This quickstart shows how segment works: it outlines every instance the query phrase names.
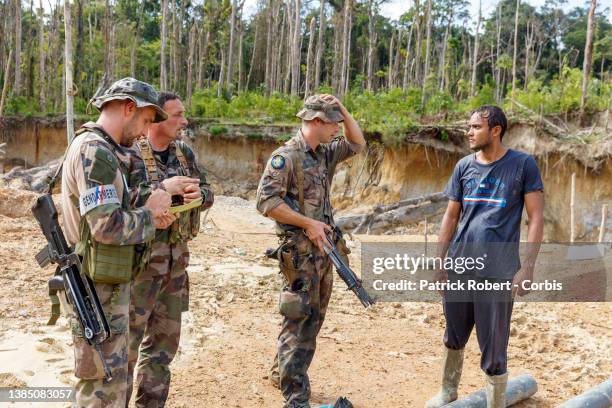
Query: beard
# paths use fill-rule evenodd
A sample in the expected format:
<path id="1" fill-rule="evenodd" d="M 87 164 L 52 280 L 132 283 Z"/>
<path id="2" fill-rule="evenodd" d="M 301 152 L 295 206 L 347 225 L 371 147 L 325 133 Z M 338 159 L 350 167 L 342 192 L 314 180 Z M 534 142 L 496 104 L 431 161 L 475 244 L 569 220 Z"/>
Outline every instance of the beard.
<path id="1" fill-rule="evenodd" d="M 120 145 L 126 147 L 131 147 L 136 139 L 141 135 L 137 131 L 137 121 L 139 114 L 137 113 L 126 123 L 122 131 L 121 139 L 120 141 Z"/>

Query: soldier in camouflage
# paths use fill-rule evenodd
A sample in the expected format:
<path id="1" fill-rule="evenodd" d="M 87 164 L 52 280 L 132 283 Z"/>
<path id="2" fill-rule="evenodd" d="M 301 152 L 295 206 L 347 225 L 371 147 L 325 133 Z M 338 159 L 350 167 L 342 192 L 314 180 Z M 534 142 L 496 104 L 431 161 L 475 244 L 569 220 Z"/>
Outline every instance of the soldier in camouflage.
<path id="1" fill-rule="evenodd" d="M 129 210 L 129 194 L 125 181 L 128 159 L 122 146 L 130 146 L 134 139 L 145 133 L 150 123 L 166 119 L 166 114 L 157 104 L 157 94 L 151 86 L 131 78 L 125 78 L 115 83 L 101 96 L 93 100 L 93 105 L 101 111 L 98 121 L 85 123 L 67 150 L 62 171 L 62 205 L 66 238 L 71 245 L 76 245 L 76 252 L 83 257 L 83 272 L 91 277 L 110 326 L 111 336 L 101 347 L 103 354 L 112 374 L 112 380 L 105 378 L 100 357 L 84 338 L 75 315 L 70 317 L 75 354 L 76 402 L 77 407 L 124 407 L 126 403 L 127 381 L 127 347 L 130 283 L 113 283 L 111 278 L 102 283 L 96 278 L 99 272 L 95 249 L 106 248 L 106 261 L 113 264 L 122 248 L 153 240 L 156 228 L 166 228 L 175 218 L 168 213 L 170 198 L 168 193 L 160 191 L 141 204 L 141 208 Z M 136 252 L 129 250 L 133 257 Z M 141 260 L 134 260 L 135 265 Z"/>
<path id="2" fill-rule="evenodd" d="M 140 206 L 154 191 L 165 190 L 171 194 L 175 203 L 181 204 L 202 198 L 202 206 L 180 213 L 177 219 L 168 230 L 158 230 L 153 244 L 149 267 L 132 282 L 131 293 L 129 351 L 129 395 L 132 391 L 134 372 L 136 368 L 135 403 L 137 407 L 163 407 L 168 395 L 171 375 L 169 367 L 178 349 L 181 329 L 181 313 L 188 307 L 188 279 L 186 268 L 189 262 L 188 241 L 194 238 L 199 231 L 201 211 L 210 207 L 213 202 L 213 192 L 206 180 L 204 172 L 198 167 L 193 150 L 177 137 L 187 124 L 184 106 L 176 94 L 161 91 L 158 102 L 168 114 L 168 120 L 150 127 L 148 136 L 138 141 L 132 150 L 129 182 L 133 205 Z"/>
<path id="3" fill-rule="evenodd" d="M 278 350 L 272 370 L 272 382 L 281 389 L 285 401 L 284 408 L 309 408 L 310 386 L 307 371 L 313 358 L 316 346 L 316 339 L 324 320 L 333 282 L 332 263 L 322 249 L 328 233 L 333 235 L 334 223 L 330 198 L 330 187 L 337 164 L 363 150 L 366 143 L 358 124 L 337 98 L 331 95 L 315 95 L 306 99 L 304 108 L 296 115 L 302 119 L 301 129 L 283 146 L 273 152 L 260 181 L 257 193 L 257 208 L 259 212 L 275 220 L 281 244 L 278 254 L 280 268 L 285 284 L 281 291 L 279 306 L 283 319 L 281 331 L 278 338 Z M 345 138 L 334 138 L 339 130 L 338 122 L 343 122 Z"/>

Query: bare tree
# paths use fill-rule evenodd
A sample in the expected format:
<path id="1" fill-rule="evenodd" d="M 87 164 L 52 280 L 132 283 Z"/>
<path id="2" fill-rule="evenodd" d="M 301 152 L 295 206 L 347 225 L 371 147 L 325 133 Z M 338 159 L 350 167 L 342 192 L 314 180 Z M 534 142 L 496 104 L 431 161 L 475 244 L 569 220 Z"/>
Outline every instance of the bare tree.
<path id="1" fill-rule="evenodd" d="M 580 111 L 581 119 L 584 120 L 585 108 L 587 101 L 588 80 L 591 73 L 592 55 L 593 47 L 594 21 L 594 17 L 597 4 L 596 5 L 596 0 L 591 0 L 591 3 L 588 15 L 587 28 L 587 32 L 585 44 L 583 67 L 583 75 L 581 100 Z"/>
<path id="2" fill-rule="evenodd" d="M 415 0 L 414 4 L 415 12 L 415 26 L 417 33 L 416 43 L 415 46 L 416 50 L 415 55 L 415 73 L 414 80 L 416 85 L 421 84 L 421 64 L 422 42 L 422 36 L 420 24 L 420 11 L 419 0 Z"/>
<path id="3" fill-rule="evenodd" d="M 392 34 L 391 39 L 389 45 L 389 59 L 387 73 L 387 86 L 389 90 L 392 88 L 393 84 L 393 78 L 392 74 L 393 61 L 395 42 L 395 30 L 392 30 Z"/>
<path id="4" fill-rule="evenodd" d="M 2 93 L 0 99 L 0 118 L 2 115 L 5 103 L 7 96 L 8 88 L 8 84 L 10 76 L 9 75 L 11 67 L 12 57 L 12 49 L 9 49 L 9 52 L 4 72 L 4 81 L 2 89 Z"/>
<path id="5" fill-rule="evenodd" d="M 233 84 L 233 76 L 234 54 L 235 42 L 236 20 L 236 16 L 238 5 L 237 0 L 233 0 L 231 8 L 230 27 L 230 41 L 228 51 L 227 79 L 227 83 L 228 89 L 232 90 Z"/>
<path id="6" fill-rule="evenodd" d="M 314 86 L 315 90 L 319 88 L 320 84 L 321 70 L 321 64 L 325 42 L 324 44 L 325 24 L 325 0 L 320 0 L 319 21 L 319 28 L 316 51 L 314 81 Z"/>
<path id="7" fill-rule="evenodd" d="M 479 2 L 478 17 L 475 35 L 474 48 L 473 55 L 472 72 L 470 86 L 470 94 L 471 96 L 475 95 L 476 79 L 478 63 L 479 42 L 480 38 L 480 27 L 482 16 L 482 1 L 480 0 Z"/>
<path id="8" fill-rule="evenodd" d="M 314 41 L 315 19 L 314 15 L 311 19 L 309 29 L 309 38 L 307 56 L 306 65 L 306 69 L 305 88 L 304 97 L 307 98 L 310 94 L 311 90 L 313 62 L 313 45 Z"/>
<path id="9" fill-rule="evenodd" d="M 44 39 L 44 10 L 42 0 L 39 0 L 39 34 L 38 32 L 39 40 L 39 76 L 38 74 L 39 82 L 39 102 L 41 111 L 45 112 L 47 110 L 47 106 L 45 88 L 45 62 Z"/>
<path id="10" fill-rule="evenodd" d="M 511 94 L 513 99 L 515 94 L 516 76 L 517 59 L 518 47 L 518 26 L 519 18 L 520 0 L 516 0 L 515 20 L 514 35 L 513 53 L 512 74 L 512 89 Z"/>
<path id="11" fill-rule="evenodd" d="M 301 43 L 301 17 L 300 13 L 301 9 L 301 0 L 295 0 L 294 13 L 293 36 L 292 60 L 291 67 L 292 67 L 291 80 L 291 95 L 295 97 L 298 95 L 300 83 L 300 71 L 301 49 L 300 45 Z"/>
<path id="12" fill-rule="evenodd" d="M 425 59 L 425 63 L 422 81 L 422 97 L 423 103 L 426 99 L 426 92 L 427 76 L 429 75 L 430 63 L 430 55 L 431 33 L 431 21 L 432 19 L 431 14 L 432 4 L 432 0 L 427 0 L 426 25 L 426 44 Z"/>
<path id="13" fill-rule="evenodd" d="M 351 19 L 351 12 L 352 4 L 351 0 L 345 0 L 344 5 L 343 29 L 342 42 L 342 62 L 340 74 L 340 80 L 338 90 L 340 95 L 344 95 L 346 92 L 347 83 L 348 83 L 347 73 L 350 55 L 350 43 Z"/>
<path id="14" fill-rule="evenodd" d="M 13 92 L 16 96 L 21 94 L 21 50 L 22 32 L 21 9 L 21 0 L 15 0 L 14 3 L 15 9 L 14 13 L 15 19 L 15 66 L 14 83 Z"/>
<path id="15" fill-rule="evenodd" d="M 377 33 L 374 28 L 374 0 L 368 0 L 368 41 L 367 64 L 367 70 L 366 89 L 371 92 L 373 88 L 373 72 L 374 54 L 374 50 L 377 39 Z"/>
<path id="16" fill-rule="evenodd" d="M 187 106 L 191 107 L 192 94 L 193 80 L 193 68 L 195 48 L 197 40 L 197 29 L 194 21 L 190 30 L 189 37 L 189 52 L 187 64 L 187 73 L 186 94 L 186 98 Z"/>
<path id="17" fill-rule="evenodd" d="M 74 137 L 74 112 L 73 108 L 74 104 L 73 67 L 72 46 L 72 26 L 70 6 L 70 0 L 64 0 L 64 12 L 65 34 L 65 81 L 66 97 L 66 119 L 67 141 L 69 145 Z"/>
<path id="18" fill-rule="evenodd" d="M 166 54 L 167 30 L 167 0 L 162 0 L 161 9 L 162 7 L 162 19 L 160 41 L 161 41 L 160 48 L 160 91 L 166 91 L 168 86 L 167 77 Z"/>

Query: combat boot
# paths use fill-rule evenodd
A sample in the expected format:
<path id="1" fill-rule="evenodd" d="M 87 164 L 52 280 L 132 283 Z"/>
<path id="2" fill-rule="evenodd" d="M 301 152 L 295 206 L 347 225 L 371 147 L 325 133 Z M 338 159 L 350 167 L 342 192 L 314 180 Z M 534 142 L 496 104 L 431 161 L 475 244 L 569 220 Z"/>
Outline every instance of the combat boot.
<path id="1" fill-rule="evenodd" d="M 487 404 L 487 408 L 506 408 L 506 390 L 508 375 L 509 374 L 505 373 L 504 374 L 492 376 L 487 376 L 486 390 Z"/>
<path id="2" fill-rule="evenodd" d="M 438 394 L 426 402 L 425 408 L 439 408 L 457 399 L 458 394 L 457 392 L 462 371 L 463 361 L 463 349 L 455 350 L 444 347 L 444 357 L 442 375 L 442 387 Z"/>

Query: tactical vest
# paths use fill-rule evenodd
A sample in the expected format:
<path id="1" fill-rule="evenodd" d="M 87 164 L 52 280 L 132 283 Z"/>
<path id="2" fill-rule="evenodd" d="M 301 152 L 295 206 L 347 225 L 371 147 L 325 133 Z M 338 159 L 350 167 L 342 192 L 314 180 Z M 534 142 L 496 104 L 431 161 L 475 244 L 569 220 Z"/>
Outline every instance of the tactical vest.
<path id="1" fill-rule="evenodd" d="M 190 210 L 182 212 L 177 215 L 178 219 L 172 223 L 167 234 L 158 235 L 156 239 L 164 241 L 170 244 L 175 244 L 188 241 L 196 237 L 199 231 L 201 208 L 199 207 Z M 160 183 L 164 179 L 160 174 L 152 148 L 147 138 L 145 137 L 138 140 L 138 144 L 145 167 L 148 180 L 151 184 L 156 183 Z M 192 175 L 184 155 L 179 145 L 172 141 L 169 148 L 174 150 L 179 163 L 181 175 L 191 177 Z"/>
<path id="2" fill-rule="evenodd" d="M 80 240 L 75 247 L 75 252 L 82 258 L 81 273 L 87 275 L 95 282 L 113 284 L 126 283 L 143 271 L 147 268 L 152 247 L 150 243 L 120 246 L 98 243 L 92 238 L 90 229 L 85 217 L 82 215 L 79 226 L 79 234 Z M 49 287 L 49 295 L 52 305 L 52 310 L 48 325 L 54 325 L 60 315 L 60 299 L 57 293 L 59 289 Z M 80 135 L 87 132 L 93 132 L 113 146 L 112 142 L 108 140 L 108 136 L 95 127 L 84 124 L 75 134 L 73 141 Z M 50 179 L 48 189 L 50 193 L 59 177 L 70 146 L 69 144 L 55 173 Z M 125 184 L 122 199 L 122 209 L 129 210 L 129 193 L 127 184 Z M 78 211 L 80 205 L 78 197 L 70 194 L 69 198 Z M 54 274 L 59 275 L 59 267 Z"/>
<path id="3" fill-rule="evenodd" d="M 83 215 L 80 221 L 80 239 L 75 248 L 75 252 L 82 257 L 82 271 L 95 282 L 110 284 L 120 284 L 130 282 L 133 278 L 146 269 L 150 258 L 151 244 L 121 245 L 106 244 L 95 241 L 92 236 L 89 225 Z M 75 137 L 87 132 L 93 132 L 113 146 L 107 135 L 96 127 L 84 125 L 75 133 Z M 124 184 L 121 207 L 125 211 L 129 211 L 130 201 L 129 188 L 123 176 Z M 73 204 L 79 209 L 78 198 L 71 196 Z M 122 174 L 128 173 L 125 168 Z"/>
<path id="4" fill-rule="evenodd" d="M 305 204 L 304 195 L 304 180 L 305 180 L 303 167 L 304 153 L 300 147 L 290 141 L 285 145 L 289 148 L 285 151 L 291 159 L 293 166 L 293 170 L 295 173 L 298 193 L 297 202 L 298 208 L 290 205 L 294 210 L 307 217 L 312 218 L 313 214 L 310 213 L 308 208 Z M 333 215 L 331 209 L 331 204 L 329 201 L 329 192 L 330 188 L 329 185 L 322 204 L 325 208 L 324 215 L 327 219 L 324 221 L 333 227 L 334 225 Z M 285 228 L 277 223 L 277 234 L 284 235 L 287 231 Z M 287 191 L 289 191 L 291 186 L 290 184 L 287 184 Z M 287 182 L 291 183 L 291 177 L 289 177 Z M 292 200 L 288 196 L 287 199 Z M 288 226 L 290 230 L 293 228 Z"/>

